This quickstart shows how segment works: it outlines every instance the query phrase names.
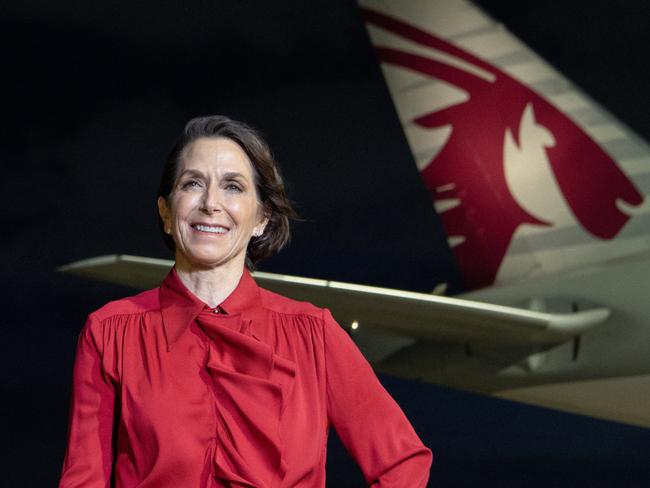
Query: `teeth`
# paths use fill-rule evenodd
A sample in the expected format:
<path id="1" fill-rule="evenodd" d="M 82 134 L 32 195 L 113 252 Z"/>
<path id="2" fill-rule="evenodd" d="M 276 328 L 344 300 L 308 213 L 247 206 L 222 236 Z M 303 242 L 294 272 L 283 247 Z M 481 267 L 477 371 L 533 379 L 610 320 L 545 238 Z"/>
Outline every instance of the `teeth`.
<path id="1" fill-rule="evenodd" d="M 214 233 L 221 233 L 221 234 L 225 233 L 229 230 L 225 228 L 220 226 L 214 226 L 216 227 L 201 225 L 196 225 L 194 226 L 197 230 L 202 231 Z"/>

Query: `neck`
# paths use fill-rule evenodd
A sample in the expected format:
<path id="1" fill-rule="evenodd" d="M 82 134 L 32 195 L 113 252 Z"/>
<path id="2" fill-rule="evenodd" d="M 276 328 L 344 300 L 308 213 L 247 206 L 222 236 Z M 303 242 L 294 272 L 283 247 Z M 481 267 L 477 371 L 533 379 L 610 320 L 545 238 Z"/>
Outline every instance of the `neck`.
<path id="1" fill-rule="evenodd" d="M 198 268 L 193 266 L 180 256 L 177 255 L 175 267 L 178 276 L 181 281 L 193 294 L 199 298 L 211 308 L 217 307 L 220 304 L 232 293 L 237 286 L 241 278 L 243 271 L 243 263 L 233 263 L 230 265 L 224 265 L 213 268 Z"/>

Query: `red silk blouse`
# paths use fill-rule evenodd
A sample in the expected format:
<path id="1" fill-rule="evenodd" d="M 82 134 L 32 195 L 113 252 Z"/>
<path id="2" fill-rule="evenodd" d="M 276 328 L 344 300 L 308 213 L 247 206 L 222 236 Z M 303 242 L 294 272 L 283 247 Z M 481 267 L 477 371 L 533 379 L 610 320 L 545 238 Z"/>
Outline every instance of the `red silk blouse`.
<path id="1" fill-rule="evenodd" d="M 380 384 L 368 363 L 328 310 L 284 297 L 258 287 L 246 269 L 236 289 L 221 305 L 217 314 L 184 286 L 173 268 L 159 288 L 109 303 L 90 315 L 79 337 L 74 367 L 68 442 L 59 488 L 115 486 L 119 488 L 252 487 L 324 487 L 327 432 L 331 424 L 361 469 L 368 485 L 375 487 L 425 487 L 429 473 L 432 453 L 423 445 L 398 406 Z"/>

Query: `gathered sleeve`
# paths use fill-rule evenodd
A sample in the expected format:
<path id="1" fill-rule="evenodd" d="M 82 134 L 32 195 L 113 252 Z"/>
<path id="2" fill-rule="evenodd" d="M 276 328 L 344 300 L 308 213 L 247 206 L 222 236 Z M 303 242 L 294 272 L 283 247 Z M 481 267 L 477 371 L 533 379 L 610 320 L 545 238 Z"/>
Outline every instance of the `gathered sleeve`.
<path id="1" fill-rule="evenodd" d="M 424 446 L 400 408 L 380 383 L 369 364 L 348 335 L 333 318 L 329 310 L 325 309 L 323 317 L 325 357 L 327 380 L 327 402 L 329 419 L 347 450 L 359 464 L 367 485 L 375 488 L 426 487 L 432 460 L 432 452 Z"/>
<path id="2" fill-rule="evenodd" d="M 73 369 L 73 378 L 66 453 L 59 488 L 104 488 L 110 486 L 112 467 L 112 450 L 115 402 L 115 386 L 113 381 L 105 372 L 102 363 L 104 345 L 102 324 L 91 315 L 79 335 Z"/>

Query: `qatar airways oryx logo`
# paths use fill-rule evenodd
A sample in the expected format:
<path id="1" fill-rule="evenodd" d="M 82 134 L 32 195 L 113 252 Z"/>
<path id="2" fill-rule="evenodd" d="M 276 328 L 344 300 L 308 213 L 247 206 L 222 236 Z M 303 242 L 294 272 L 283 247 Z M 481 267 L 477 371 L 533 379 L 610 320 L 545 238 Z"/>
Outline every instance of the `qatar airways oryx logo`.
<path id="1" fill-rule="evenodd" d="M 628 206 L 641 205 L 643 197 L 613 159 L 574 122 L 534 91 L 494 66 L 434 35 L 399 20 L 369 9 L 362 9 L 366 22 L 418 47 L 412 50 L 375 43 L 380 62 L 454 85 L 468 95 L 463 101 L 415 116 L 408 122 L 425 129 L 450 127 L 451 131 L 443 146 L 421 170 L 421 175 L 435 202 L 456 202 L 445 206 L 440 214 L 467 287 L 476 288 L 493 283 L 516 229 L 523 225 L 554 226 L 564 219 L 573 218 L 586 232 L 599 239 L 611 239 L 618 234 L 629 218 Z M 438 54 L 428 57 L 427 50 Z M 551 188 L 550 192 L 538 188 Z"/>

